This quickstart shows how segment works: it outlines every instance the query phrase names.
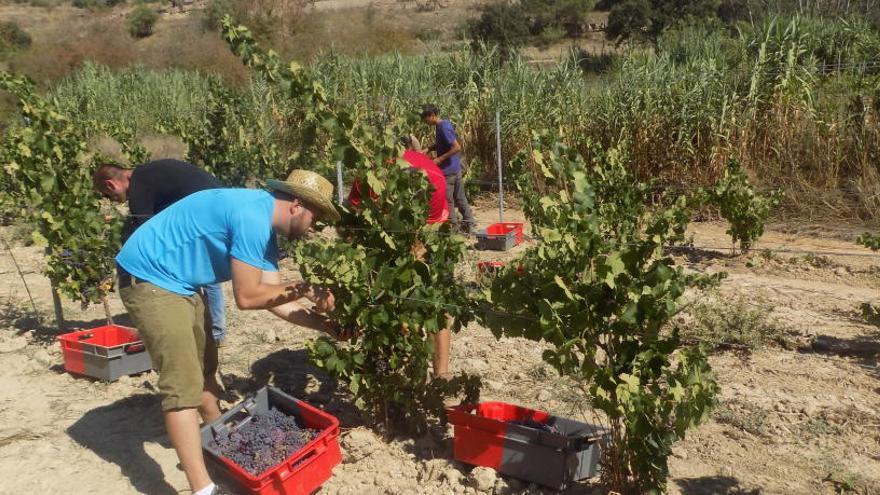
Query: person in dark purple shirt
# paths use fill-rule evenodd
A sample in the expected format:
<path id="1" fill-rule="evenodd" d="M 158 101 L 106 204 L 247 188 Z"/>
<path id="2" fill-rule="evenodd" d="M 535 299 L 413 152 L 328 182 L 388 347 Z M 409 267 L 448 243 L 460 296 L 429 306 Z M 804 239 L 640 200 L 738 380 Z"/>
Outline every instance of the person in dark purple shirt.
<path id="1" fill-rule="evenodd" d="M 421 117 L 423 122 L 436 128 L 435 145 L 428 149 L 435 151 L 437 156 L 434 160 L 445 176 L 447 186 L 446 193 L 451 225 L 455 228 L 459 228 L 468 233 L 475 227 L 476 223 L 465 193 L 460 154 L 461 147 L 452 123 L 447 120 L 441 119 L 437 107 L 431 104 L 427 104 L 422 107 Z M 456 206 L 460 211 L 463 218 L 460 222 Z"/>

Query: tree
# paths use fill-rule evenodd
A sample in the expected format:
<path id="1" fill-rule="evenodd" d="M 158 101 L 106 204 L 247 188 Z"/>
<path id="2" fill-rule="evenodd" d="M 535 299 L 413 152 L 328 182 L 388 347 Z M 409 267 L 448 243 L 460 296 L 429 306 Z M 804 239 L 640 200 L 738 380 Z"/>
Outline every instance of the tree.
<path id="1" fill-rule="evenodd" d="M 0 53 L 8 48 L 13 50 L 24 49 L 30 47 L 32 43 L 32 37 L 14 21 L 5 21 L 0 23 Z"/>
<path id="2" fill-rule="evenodd" d="M 473 42 L 474 48 L 489 46 L 496 46 L 504 57 L 509 56 L 516 52 L 519 47 L 523 45 L 530 33 L 528 24 L 525 20 L 524 12 L 521 6 L 503 2 L 485 6 L 482 10 L 480 17 L 472 22 L 468 28 L 468 33 Z"/>
<path id="3" fill-rule="evenodd" d="M 530 31 L 534 34 L 539 34 L 548 29 L 557 28 L 564 29 L 568 36 L 574 37 L 582 34 L 588 13 L 594 7 L 594 0 L 523 0 L 520 6 L 528 19 Z"/>
<path id="4" fill-rule="evenodd" d="M 141 4 L 127 16 L 127 19 L 130 35 L 137 38 L 143 38 L 152 35 L 154 26 L 158 19 L 158 14 L 152 9 L 146 5 Z"/>
<path id="5" fill-rule="evenodd" d="M 641 38 L 653 41 L 665 30 L 679 23 L 698 22 L 716 18 L 720 0 L 625 0 L 614 4 L 610 11 L 606 38 L 620 42 L 630 39 L 637 39 Z"/>
<path id="6" fill-rule="evenodd" d="M 639 39 L 644 37 L 647 30 L 651 24 L 652 8 L 649 0 L 625 0 L 625 1 L 612 7 L 611 13 L 609 15 L 606 31 L 606 37 L 617 41 L 618 43 L 629 39 Z"/>

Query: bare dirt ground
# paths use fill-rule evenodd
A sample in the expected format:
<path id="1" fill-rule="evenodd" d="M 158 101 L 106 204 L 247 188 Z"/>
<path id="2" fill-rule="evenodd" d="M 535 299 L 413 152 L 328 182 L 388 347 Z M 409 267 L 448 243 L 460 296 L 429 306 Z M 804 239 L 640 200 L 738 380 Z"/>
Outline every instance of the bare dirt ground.
<path id="1" fill-rule="evenodd" d="M 730 256 L 723 224 L 700 223 L 693 228 L 695 245 L 723 248 L 689 251 L 678 259 L 692 270 L 729 272 L 721 288 L 722 294 L 742 294 L 768 305 L 794 343 L 752 351 L 718 351 L 710 358 L 722 388 L 720 405 L 712 418 L 675 446 L 669 492 L 675 494 L 785 494 L 880 493 L 880 329 L 867 324 L 857 313 L 860 302 L 880 302 L 880 258 L 838 254 L 813 257 L 786 252 L 763 256 Z M 153 371 L 108 384 L 66 374 L 50 316 L 51 300 L 39 249 L 14 241 L 12 250 L 40 313 L 37 319 L 30 308 L 27 292 L 8 251 L 0 257 L 0 369 L 0 493 L 157 494 L 189 493 L 163 430 Z M 229 341 L 221 351 L 221 373 L 228 392 L 226 406 L 262 383 L 271 383 L 341 418 L 344 460 L 320 494 L 543 493 L 539 488 L 453 462 L 448 438 L 403 439 L 387 442 L 374 435 L 350 403 L 345 392 L 309 365 L 303 344 L 317 334 L 285 323 L 264 312 L 242 312 L 233 307 L 228 297 Z M 454 337 L 451 368 L 482 374 L 484 382 L 483 399 L 508 401 L 577 419 L 587 418 L 580 395 L 541 361 L 542 346 L 518 339 L 495 339 L 487 330 L 473 325 Z M 825 252 L 870 254 L 847 240 L 854 232 L 847 229 L 790 225 L 769 230 L 757 248 L 804 249 Z M 69 327 L 88 328 L 102 323 L 102 310 L 64 303 Z M 471 251 L 462 269 L 466 274 L 478 260 L 509 259 L 525 247 L 506 253 Z M 497 212 L 487 200 L 480 203 L 478 218 L 483 225 L 496 220 Z M 594 484 L 584 483 L 566 493 L 603 493 Z M 21 237 L 20 227 L 3 227 L 3 238 Z M 115 296 L 110 307 L 125 322 L 121 304 Z M 507 211 L 506 220 L 522 219 L 520 211 Z"/>

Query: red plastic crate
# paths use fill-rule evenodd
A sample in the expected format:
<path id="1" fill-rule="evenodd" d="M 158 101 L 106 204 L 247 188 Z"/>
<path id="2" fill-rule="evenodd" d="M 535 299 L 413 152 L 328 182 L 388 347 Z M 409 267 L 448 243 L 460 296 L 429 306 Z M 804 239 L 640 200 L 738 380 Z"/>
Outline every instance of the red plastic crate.
<path id="1" fill-rule="evenodd" d="M 123 375 L 134 374 L 150 370 L 152 366 L 152 362 L 135 328 L 116 325 L 107 325 L 101 327 L 64 334 L 58 337 L 62 349 L 65 369 L 69 372 L 105 380 L 112 381 Z"/>
<path id="2" fill-rule="evenodd" d="M 524 223 L 513 223 L 507 222 L 505 223 L 498 223 L 490 225 L 486 232 L 491 235 L 497 233 L 489 229 L 496 229 L 498 234 L 504 234 L 512 231 L 515 235 L 515 245 L 522 244 L 524 233 L 523 234 Z"/>
<path id="3" fill-rule="evenodd" d="M 489 467 L 508 475 L 557 489 L 564 489 L 575 481 L 595 476 L 600 453 L 599 441 L 605 434 L 604 430 L 595 426 L 551 415 L 545 412 L 500 402 L 487 402 L 475 405 L 463 405 L 447 409 L 447 417 L 454 427 L 453 447 L 455 460 L 472 465 Z M 509 423 L 528 420 L 552 426 L 558 431 L 553 432 Z"/>
<path id="4" fill-rule="evenodd" d="M 523 223 L 497 223 L 489 225 L 485 230 L 477 234 L 477 243 L 479 249 L 505 251 L 521 243 L 523 239 Z"/>
<path id="5" fill-rule="evenodd" d="M 248 398 L 225 413 L 215 421 L 203 427 L 201 431 L 202 444 L 208 459 L 221 469 L 224 475 L 240 489 L 242 493 L 258 495 L 306 495 L 315 491 L 332 476 L 332 469 L 342 461 L 341 452 L 338 441 L 339 423 L 335 417 L 302 401 L 298 400 L 274 387 L 263 387 L 253 396 Z M 234 429 L 241 424 L 240 418 L 259 412 L 267 412 L 273 407 L 289 415 L 293 415 L 302 427 L 320 430 L 319 435 L 300 450 L 277 465 L 255 476 L 220 454 L 211 445 L 216 434 L 225 430 Z"/>

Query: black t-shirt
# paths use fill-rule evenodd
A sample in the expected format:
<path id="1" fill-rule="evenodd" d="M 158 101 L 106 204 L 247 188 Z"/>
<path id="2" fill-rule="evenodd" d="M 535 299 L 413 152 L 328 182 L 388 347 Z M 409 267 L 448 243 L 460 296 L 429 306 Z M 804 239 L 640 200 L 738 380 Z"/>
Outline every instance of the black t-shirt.
<path id="1" fill-rule="evenodd" d="M 177 201 L 193 193 L 207 189 L 223 188 L 222 184 L 213 176 L 201 169 L 193 165 L 182 161 L 170 159 L 165 159 L 150 162 L 135 168 L 131 175 L 128 193 L 128 202 L 130 214 L 130 221 L 123 235 L 123 242 L 130 236 L 132 232 L 150 218 Z"/>

